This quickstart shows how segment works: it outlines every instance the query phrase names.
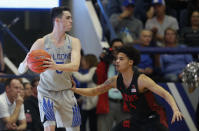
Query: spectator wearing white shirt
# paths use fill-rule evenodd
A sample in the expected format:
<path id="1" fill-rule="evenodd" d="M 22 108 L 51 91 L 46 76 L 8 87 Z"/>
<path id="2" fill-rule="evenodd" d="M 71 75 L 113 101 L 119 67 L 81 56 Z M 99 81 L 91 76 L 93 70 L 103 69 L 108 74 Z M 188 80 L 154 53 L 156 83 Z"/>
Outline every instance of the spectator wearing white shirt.
<path id="1" fill-rule="evenodd" d="M 0 130 L 25 130 L 26 128 L 26 122 L 25 115 L 24 111 L 23 98 L 21 95 L 22 84 L 19 80 L 14 78 L 15 79 L 8 79 L 5 84 L 6 90 L 3 94 L 0 95 Z"/>

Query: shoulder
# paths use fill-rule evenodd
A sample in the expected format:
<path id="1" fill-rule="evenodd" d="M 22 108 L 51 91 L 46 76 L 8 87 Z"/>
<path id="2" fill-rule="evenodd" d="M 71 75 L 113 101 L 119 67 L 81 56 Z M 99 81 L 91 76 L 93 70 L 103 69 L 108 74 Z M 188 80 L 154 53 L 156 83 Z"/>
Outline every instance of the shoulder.
<path id="1" fill-rule="evenodd" d="M 150 82 L 151 80 L 152 79 L 144 74 L 140 74 L 138 77 L 138 83 L 144 83 L 142 84 Z"/>
<path id="2" fill-rule="evenodd" d="M 152 87 L 154 87 L 158 85 L 149 77 L 144 74 L 141 74 L 138 78 L 138 87 L 141 91 L 145 91 Z"/>
<path id="3" fill-rule="evenodd" d="M 79 39 L 75 37 L 69 35 L 69 37 L 71 41 L 72 47 L 73 45 L 77 46 L 81 46 L 81 43 Z"/>
<path id="4" fill-rule="evenodd" d="M 71 40 L 71 41 L 75 43 L 79 42 L 81 41 L 77 38 L 67 34 Z"/>
<path id="5" fill-rule="evenodd" d="M 177 21 L 177 19 L 172 16 L 166 15 L 166 19 L 168 19 L 170 21 Z"/>
<path id="6" fill-rule="evenodd" d="M 151 22 L 157 21 L 156 18 L 157 17 L 152 17 L 154 18 L 148 19 L 146 23 L 153 23 Z"/>
<path id="7" fill-rule="evenodd" d="M 2 93 L 0 96 L 0 104 L 6 103 L 5 102 L 5 93 Z"/>
<path id="8" fill-rule="evenodd" d="M 116 13 L 112 14 L 110 17 L 110 19 L 115 19 L 113 18 L 119 17 L 120 14 Z"/>
<path id="9" fill-rule="evenodd" d="M 138 19 L 134 17 L 131 18 L 138 24 L 142 25 L 142 24 L 141 20 Z"/>
<path id="10" fill-rule="evenodd" d="M 90 71 L 94 71 L 98 68 L 96 67 L 92 67 L 91 66 Z"/>

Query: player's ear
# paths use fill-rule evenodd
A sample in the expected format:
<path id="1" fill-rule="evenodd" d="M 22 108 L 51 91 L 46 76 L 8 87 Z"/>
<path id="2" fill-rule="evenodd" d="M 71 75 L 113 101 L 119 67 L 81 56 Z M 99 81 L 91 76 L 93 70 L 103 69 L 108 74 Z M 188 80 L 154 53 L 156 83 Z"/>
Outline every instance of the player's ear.
<path id="1" fill-rule="evenodd" d="M 59 22 L 60 20 L 57 16 L 55 19 L 55 22 Z"/>
<path id="2" fill-rule="evenodd" d="M 129 64 L 132 65 L 133 65 L 134 61 L 133 60 L 129 60 Z"/>

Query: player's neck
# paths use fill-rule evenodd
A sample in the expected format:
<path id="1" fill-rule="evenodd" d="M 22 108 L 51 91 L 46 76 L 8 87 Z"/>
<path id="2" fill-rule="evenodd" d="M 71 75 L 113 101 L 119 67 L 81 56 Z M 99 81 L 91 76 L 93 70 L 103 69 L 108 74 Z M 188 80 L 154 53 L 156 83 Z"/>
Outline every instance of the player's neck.
<path id="1" fill-rule="evenodd" d="M 51 39 L 56 43 L 61 43 L 64 39 L 65 41 L 66 35 L 66 34 L 62 32 L 53 31 L 51 34 Z"/>
<path id="2" fill-rule="evenodd" d="M 133 77 L 134 71 L 132 69 L 128 69 L 130 70 L 125 70 L 127 71 L 123 72 L 122 73 L 123 80 L 126 86 L 128 87 L 131 83 Z"/>

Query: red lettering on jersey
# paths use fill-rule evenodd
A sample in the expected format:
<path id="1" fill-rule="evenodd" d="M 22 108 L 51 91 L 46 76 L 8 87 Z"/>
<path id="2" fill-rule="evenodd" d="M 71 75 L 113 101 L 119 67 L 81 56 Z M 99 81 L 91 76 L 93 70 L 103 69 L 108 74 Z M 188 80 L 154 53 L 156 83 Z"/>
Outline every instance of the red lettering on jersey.
<path id="1" fill-rule="evenodd" d="M 124 120 L 123 123 L 123 127 L 128 128 L 130 128 L 130 120 Z"/>
<path id="2" fill-rule="evenodd" d="M 130 107 L 134 109 L 136 109 L 136 106 L 131 103 L 130 102 Z"/>
<path id="3" fill-rule="evenodd" d="M 132 95 L 123 94 L 123 97 L 125 101 L 133 102 L 137 100 L 138 99 L 137 95 L 134 94 Z"/>

